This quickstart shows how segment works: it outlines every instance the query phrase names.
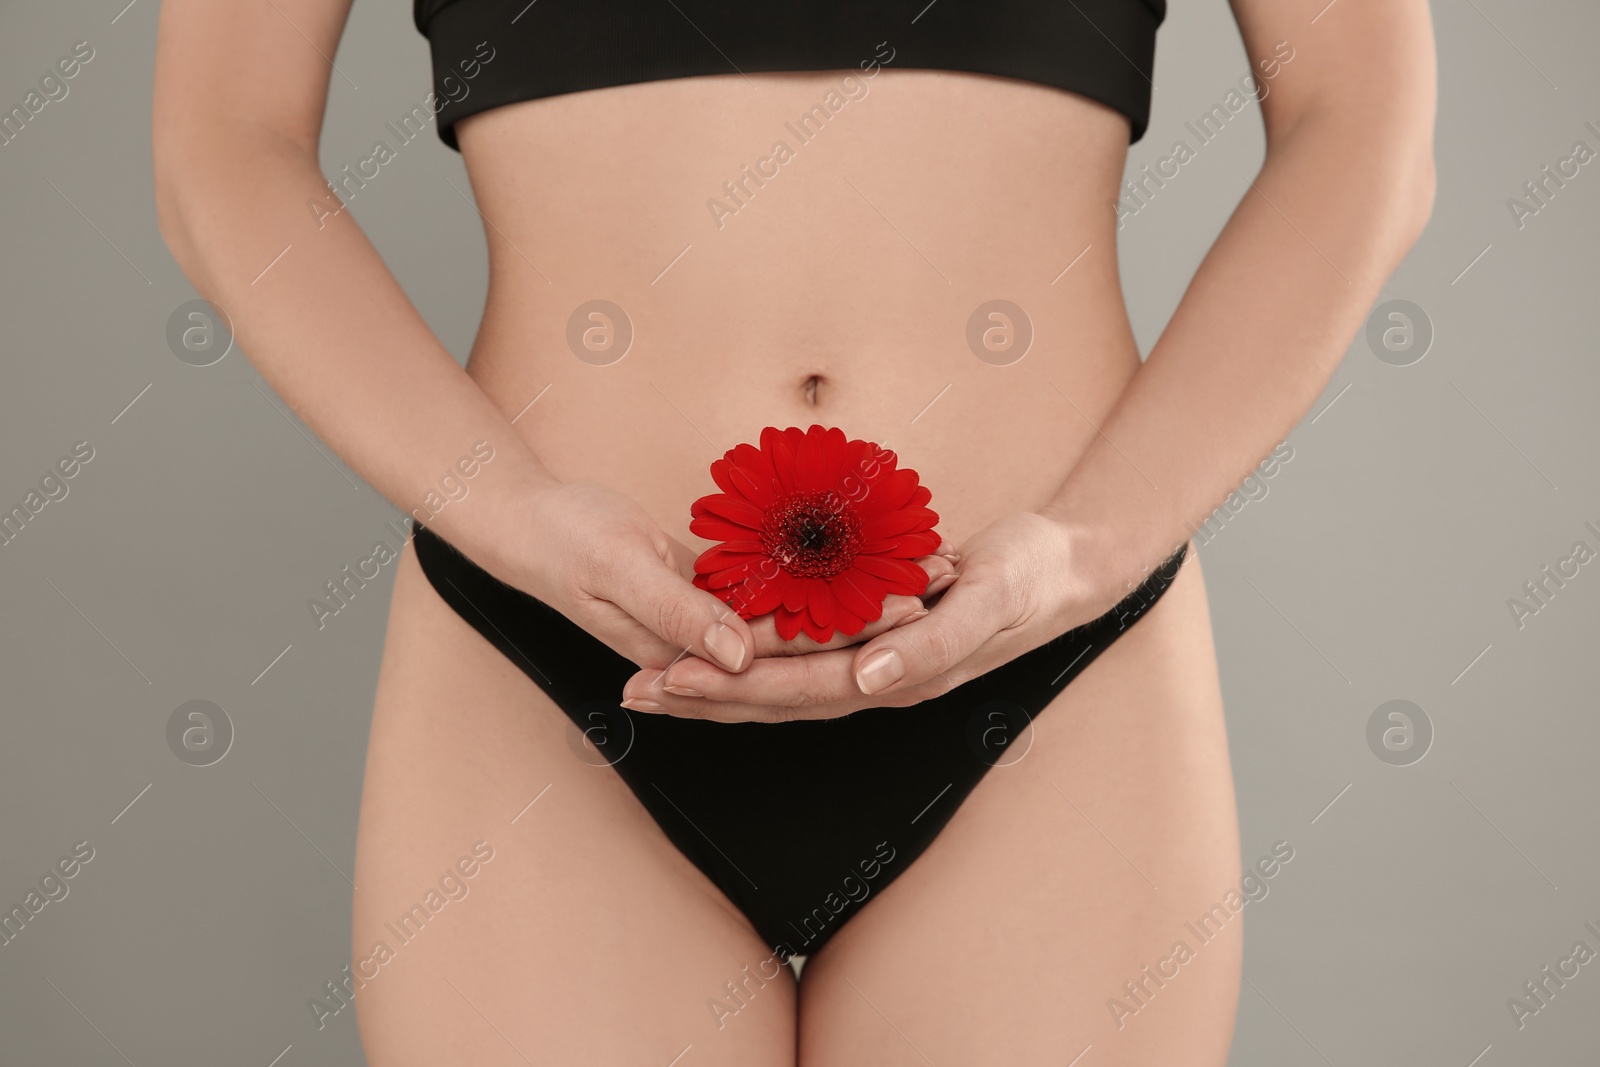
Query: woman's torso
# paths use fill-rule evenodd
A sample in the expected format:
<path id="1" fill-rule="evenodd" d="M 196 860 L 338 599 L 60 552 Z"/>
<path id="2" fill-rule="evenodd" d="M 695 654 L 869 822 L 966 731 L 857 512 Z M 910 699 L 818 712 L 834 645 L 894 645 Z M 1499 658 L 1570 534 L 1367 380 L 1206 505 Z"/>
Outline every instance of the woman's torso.
<path id="1" fill-rule="evenodd" d="M 984 75 L 894 69 L 892 63 L 869 78 L 857 71 L 691 77 L 563 95 L 489 110 L 456 126 L 490 248 L 490 292 L 468 369 L 558 478 L 595 480 L 633 496 L 673 535 L 688 544 L 689 503 L 712 489 L 707 464 L 766 425 L 831 425 L 894 449 L 931 487 L 944 534 L 955 543 L 1005 512 L 1035 506 L 1052 495 L 1139 364 L 1116 267 L 1114 202 L 1126 153 L 1128 121 L 1107 107 L 1053 87 Z M 999 299 L 1021 309 L 1033 336 L 1025 356 L 1015 359 L 1024 326 L 1014 313 L 968 329 L 979 306 Z M 574 315 L 597 299 L 621 308 L 633 333 L 625 355 L 616 359 L 626 327 L 616 315 Z"/>

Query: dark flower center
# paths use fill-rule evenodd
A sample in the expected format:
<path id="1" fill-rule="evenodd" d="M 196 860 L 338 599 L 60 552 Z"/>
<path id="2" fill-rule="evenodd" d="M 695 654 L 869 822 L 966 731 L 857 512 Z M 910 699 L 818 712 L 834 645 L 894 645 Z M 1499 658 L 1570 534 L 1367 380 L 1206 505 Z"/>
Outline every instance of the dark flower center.
<path id="1" fill-rule="evenodd" d="M 760 541 L 765 551 L 789 573 L 797 577 L 818 578 L 832 577 L 848 569 L 853 562 L 862 542 L 860 517 L 846 499 L 833 492 L 795 493 L 767 508 L 763 517 Z"/>

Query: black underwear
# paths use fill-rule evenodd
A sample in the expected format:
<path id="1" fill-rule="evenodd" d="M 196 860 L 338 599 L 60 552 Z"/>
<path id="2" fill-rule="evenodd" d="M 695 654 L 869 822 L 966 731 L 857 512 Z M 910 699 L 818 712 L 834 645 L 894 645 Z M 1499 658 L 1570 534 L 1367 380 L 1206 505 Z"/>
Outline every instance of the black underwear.
<path id="1" fill-rule="evenodd" d="M 573 721 L 574 748 L 595 763 L 609 762 L 674 844 L 740 909 L 780 959 L 816 952 L 875 892 L 881 892 L 927 848 L 990 768 L 1022 757 L 1013 742 L 1064 687 L 1160 598 L 1178 571 L 1188 545 L 1181 547 L 1112 611 L 938 697 L 906 708 L 870 708 L 836 719 L 771 723 L 726 723 L 628 711 L 619 706 L 623 685 L 639 668 L 541 601 L 500 582 L 420 525 L 413 540 L 422 569 L 445 602 L 531 678 Z"/>

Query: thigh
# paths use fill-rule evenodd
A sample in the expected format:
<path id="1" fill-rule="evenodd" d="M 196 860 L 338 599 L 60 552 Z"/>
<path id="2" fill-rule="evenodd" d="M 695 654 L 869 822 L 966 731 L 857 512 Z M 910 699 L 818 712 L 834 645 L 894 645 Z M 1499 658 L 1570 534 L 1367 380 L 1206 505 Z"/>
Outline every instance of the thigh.
<path id="1" fill-rule="evenodd" d="M 1085 1051 L 1081 1067 L 1123 1064 L 1222 1065 L 1229 1050 L 1240 977 L 1242 914 L 1235 914 L 1204 944 L 1189 929 L 1240 883 L 1239 848 L 1226 740 L 1203 584 L 1192 552 L 1168 592 L 1149 614 L 1083 671 L 1036 720 L 1025 756 L 991 770 L 929 849 L 804 967 L 799 1021 L 801 1067 L 994 1064 L 1063 1067 Z M 1180 940 L 1190 949 L 1186 963 L 1171 958 Z"/>
<path id="2" fill-rule="evenodd" d="M 665 838 L 612 769 L 571 746 L 569 720 L 544 694 L 436 597 L 408 547 L 399 567 L 370 739 L 359 826 L 353 921 L 354 1002 L 368 1059 L 376 1067 L 412 1064 L 640 1063 L 791 1065 L 794 1060 L 795 985 L 788 969 L 761 965 L 770 955 L 745 919 Z"/>

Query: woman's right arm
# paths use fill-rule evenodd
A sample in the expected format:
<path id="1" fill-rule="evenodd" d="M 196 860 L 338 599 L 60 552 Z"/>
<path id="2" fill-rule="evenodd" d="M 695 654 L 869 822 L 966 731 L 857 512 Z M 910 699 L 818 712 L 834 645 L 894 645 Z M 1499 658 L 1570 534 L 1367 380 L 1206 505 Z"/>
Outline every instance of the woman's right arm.
<path id="1" fill-rule="evenodd" d="M 332 65 L 351 0 L 165 0 L 161 12 L 154 91 L 153 154 L 160 229 L 176 261 L 202 296 L 229 315 L 236 338 L 258 371 L 301 418 L 374 488 L 409 514 L 480 440 L 495 451 L 472 481 L 472 491 L 428 520 L 429 527 L 502 580 L 547 601 L 636 663 L 665 665 L 685 647 L 736 670 L 748 664 L 756 647 L 748 626 L 715 598 L 685 581 L 671 541 L 637 503 L 596 485 L 562 483 L 548 471 L 510 422 L 433 335 L 348 211 L 339 211 L 319 169 L 318 146 Z"/>

